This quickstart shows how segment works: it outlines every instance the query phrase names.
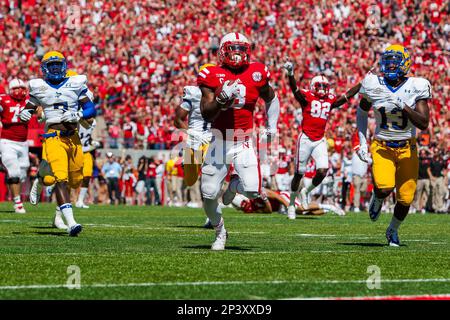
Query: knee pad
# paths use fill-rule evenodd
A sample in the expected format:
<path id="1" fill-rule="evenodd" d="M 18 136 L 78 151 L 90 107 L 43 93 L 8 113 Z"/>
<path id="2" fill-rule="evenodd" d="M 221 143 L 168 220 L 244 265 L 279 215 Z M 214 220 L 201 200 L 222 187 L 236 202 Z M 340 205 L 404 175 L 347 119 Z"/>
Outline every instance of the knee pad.
<path id="1" fill-rule="evenodd" d="M 222 184 L 220 184 L 216 181 L 214 181 L 212 174 L 203 168 L 202 172 L 201 185 L 201 189 L 202 197 L 205 199 L 217 199 Z"/>
<path id="2" fill-rule="evenodd" d="M 410 194 L 399 194 L 397 197 L 397 202 L 403 205 L 404 206 L 410 206 L 412 203 L 414 199 L 414 193 Z"/>
<path id="3" fill-rule="evenodd" d="M 55 184 L 56 183 L 56 179 L 55 177 L 50 175 L 47 175 L 42 178 L 42 180 L 44 185 L 47 186 L 51 186 Z"/>
<path id="4" fill-rule="evenodd" d="M 83 176 L 82 171 L 73 171 L 75 172 L 70 172 L 69 177 L 69 187 L 73 189 L 77 189 L 80 185 L 83 180 Z"/>
<path id="5" fill-rule="evenodd" d="M 20 183 L 20 178 L 18 177 L 8 177 L 6 180 L 7 184 L 16 184 Z"/>

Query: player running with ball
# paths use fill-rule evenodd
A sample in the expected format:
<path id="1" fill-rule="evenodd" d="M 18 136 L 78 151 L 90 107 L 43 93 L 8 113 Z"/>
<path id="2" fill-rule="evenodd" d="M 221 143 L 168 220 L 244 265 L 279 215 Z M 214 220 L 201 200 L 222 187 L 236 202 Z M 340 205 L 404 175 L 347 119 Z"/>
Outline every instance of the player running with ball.
<path id="1" fill-rule="evenodd" d="M 229 33 L 221 39 L 218 52 L 219 66 L 205 68 L 198 74 L 197 83 L 203 93 L 200 105 L 203 118 L 208 121 L 212 122 L 212 139 L 202 167 L 201 186 L 204 209 L 216 231 L 216 238 L 210 249 L 215 250 L 224 250 L 227 236 L 218 199 L 224 180 L 232 163 L 236 173 L 222 199 L 225 205 L 230 204 L 237 192 L 244 195 L 250 199 L 256 198 L 259 194 L 261 187 L 261 178 L 259 164 L 253 143 L 253 132 L 254 120 L 253 115 L 257 100 L 261 97 L 265 103 L 268 122 L 264 134 L 269 142 L 276 135 L 280 106 L 279 101 L 269 83 L 270 72 L 264 64 L 256 62 L 250 62 L 250 52 L 251 44 L 245 36 L 239 33 Z"/>
<path id="2" fill-rule="evenodd" d="M 370 201 L 369 212 L 372 221 L 376 221 L 379 217 L 384 199 L 396 188 L 396 203 L 392 220 L 386 231 L 386 238 L 390 246 L 399 246 L 398 228 L 406 217 L 415 194 L 419 163 L 416 139 L 416 128 L 424 130 L 428 127 L 429 119 L 429 112 L 428 101 L 431 97 L 431 86 L 428 80 L 418 77 L 407 77 L 411 64 L 410 54 L 402 45 L 396 44 L 388 47 L 381 56 L 380 65 L 381 76 L 373 74 L 368 74 L 363 81 L 360 92 L 363 97 L 357 112 L 357 120 L 360 145 L 357 151 L 358 156 L 365 162 L 369 161 L 368 149 L 366 137 L 369 110 L 372 106 L 375 112 L 376 124 L 375 136 L 370 147 L 373 162 L 372 167 L 372 174 L 374 182 L 374 190 Z"/>

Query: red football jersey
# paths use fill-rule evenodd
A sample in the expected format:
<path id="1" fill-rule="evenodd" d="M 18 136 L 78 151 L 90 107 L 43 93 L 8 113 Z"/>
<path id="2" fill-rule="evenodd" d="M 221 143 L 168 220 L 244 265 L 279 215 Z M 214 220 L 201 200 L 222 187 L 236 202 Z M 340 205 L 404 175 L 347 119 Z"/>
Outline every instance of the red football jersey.
<path id="1" fill-rule="evenodd" d="M 26 100 L 19 102 L 13 99 L 8 95 L 0 95 L 0 103 L 1 109 L 0 114 L 3 127 L 1 133 L 1 138 L 16 141 L 22 142 L 27 141 L 28 129 L 28 124 L 21 121 L 19 117 L 19 113 L 24 109 L 26 104 Z"/>
<path id="2" fill-rule="evenodd" d="M 311 91 L 307 90 L 300 90 L 304 95 L 307 102 L 307 106 L 302 108 L 302 114 L 303 118 L 302 123 L 302 130 L 311 140 L 316 141 L 321 139 L 324 137 L 325 129 L 331 108 L 331 105 L 336 101 L 336 97 L 334 95 L 330 94 L 323 98 L 320 98 L 314 95 Z"/>
<path id="3" fill-rule="evenodd" d="M 290 160 L 288 156 L 287 155 L 284 155 L 280 156 L 280 159 L 278 167 L 277 174 L 283 174 L 288 173 L 289 169 L 289 164 Z"/>
<path id="4" fill-rule="evenodd" d="M 218 66 L 212 66 L 204 68 L 199 74 L 197 80 L 197 85 L 207 87 L 215 91 L 227 80 L 240 80 L 239 93 L 232 106 L 225 110 L 221 111 L 217 118 L 212 124 L 212 128 L 220 130 L 225 137 L 226 129 L 240 129 L 249 134 L 253 129 L 254 123 L 254 119 L 253 115 L 256 103 L 259 97 L 259 92 L 260 88 L 267 84 L 270 77 L 270 73 L 265 65 L 257 62 L 252 62 L 241 73 L 235 73 L 229 69 Z"/>

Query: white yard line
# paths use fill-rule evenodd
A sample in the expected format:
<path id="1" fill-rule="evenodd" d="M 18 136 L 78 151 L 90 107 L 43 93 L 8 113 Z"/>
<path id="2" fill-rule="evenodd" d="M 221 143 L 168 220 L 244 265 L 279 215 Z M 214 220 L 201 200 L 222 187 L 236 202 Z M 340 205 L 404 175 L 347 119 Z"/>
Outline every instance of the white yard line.
<path id="1" fill-rule="evenodd" d="M 118 283 L 114 284 L 100 283 L 81 285 L 82 288 L 103 288 L 126 287 L 142 287 L 171 286 L 200 286 L 235 285 L 259 285 L 296 284 L 331 284 L 366 283 L 368 280 L 324 280 L 320 281 L 304 280 L 274 280 L 270 281 L 227 281 L 183 282 L 157 282 L 135 283 Z M 5 286 L 0 286 L 0 290 L 38 289 L 67 288 L 67 284 L 55 284 L 51 285 L 27 285 Z M 385 279 L 380 282 L 384 283 L 416 283 L 439 282 L 450 283 L 450 278 L 438 278 L 434 279 Z"/>

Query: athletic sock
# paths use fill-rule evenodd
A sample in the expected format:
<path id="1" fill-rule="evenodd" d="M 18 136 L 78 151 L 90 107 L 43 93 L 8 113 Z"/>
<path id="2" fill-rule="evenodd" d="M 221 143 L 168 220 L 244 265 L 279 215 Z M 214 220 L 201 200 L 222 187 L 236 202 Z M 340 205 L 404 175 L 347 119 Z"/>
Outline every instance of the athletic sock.
<path id="1" fill-rule="evenodd" d="M 219 207 L 217 199 L 209 199 L 205 198 L 203 202 L 203 205 L 205 212 L 207 216 L 210 220 L 212 225 L 215 226 L 219 225 L 221 221 L 222 217 L 222 215 L 221 208 Z"/>
<path id="2" fill-rule="evenodd" d="M 401 221 L 394 216 L 393 216 L 390 223 L 389 228 L 397 231 L 400 226 L 402 222 L 403 221 Z"/>
<path id="3" fill-rule="evenodd" d="M 15 204 L 21 204 L 22 203 L 20 195 L 17 196 L 13 198 L 15 199 L 13 199 Z"/>
<path id="4" fill-rule="evenodd" d="M 222 217 L 221 218 L 218 224 L 214 226 L 213 224 L 215 230 L 217 231 L 221 231 L 222 229 L 223 227 L 224 229 L 224 221 Z"/>
<path id="5" fill-rule="evenodd" d="M 61 209 L 62 213 L 64 216 L 69 228 L 77 224 L 74 219 L 73 214 L 72 204 L 70 203 L 65 203 L 60 206 L 60 211 Z"/>
<path id="6" fill-rule="evenodd" d="M 317 187 L 316 185 L 315 187 L 315 185 L 311 183 L 311 185 L 309 185 L 306 189 L 307 193 L 310 193 L 313 189 Z"/>
<path id="7" fill-rule="evenodd" d="M 77 202 L 81 202 L 80 203 L 84 204 L 84 200 L 86 195 L 88 191 L 88 188 L 84 187 L 83 186 L 80 190 L 79 196 Z"/>
<path id="8" fill-rule="evenodd" d="M 290 201 L 289 206 L 295 206 L 295 202 L 298 195 L 298 192 L 291 192 L 290 195 Z"/>

